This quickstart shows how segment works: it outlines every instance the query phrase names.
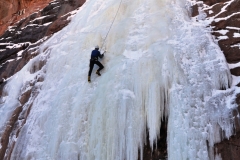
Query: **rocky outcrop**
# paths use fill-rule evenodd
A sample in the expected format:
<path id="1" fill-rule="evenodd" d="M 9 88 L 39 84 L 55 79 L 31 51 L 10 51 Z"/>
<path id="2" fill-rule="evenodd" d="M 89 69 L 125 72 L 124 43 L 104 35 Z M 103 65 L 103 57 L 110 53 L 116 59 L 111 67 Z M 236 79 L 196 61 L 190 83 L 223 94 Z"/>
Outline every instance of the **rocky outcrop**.
<path id="1" fill-rule="evenodd" d="M 52 0 L 2 0 L 4 1 L 0 1 L 0 36 L 4 33 L 7 28 L 14 25 L 19 21 L 28 17 L 32 14 L 34 13 L 38 13 L 39 11 L 40 10 L 44 8 L 43 13 L 42 11 L 43 16 L 45 13 L 46 15 L 51 14 L 54 12 L 58 12 L 57 15 L 60 16 L 69 12 L 77 8 L 82 5 L 85 1 L 83 0 L 69 0 L 65 1 L 65 0 L 60 1 L 62 0 L 57 1 L 61 4 L 61 8 L 52 8 L 49 4 Z M 52 29 L 53 34 L 54 33 L 54 29 Z M 61 25 L 61 22 L 59 22 L 59 25 Z"/>
<path id="2" fill-rule="evenodd" d="M 4 0 L 0 1 L 0 35 L 4 34 L 3 33 L 7 28 L 7 27 L 12 25 L 21 19 L 22 19 L 29 16 L 31 14 L 38 11 L 46 6 L 51 0 L 11 0 Z"/>
<path id="3" fill-rule="evenodd" d="M 198 14 L 198 10 L 199 8 L 206 13 L 207 19 L 210 23 L 209 25 L 210 25 L 212 29 L 212 33 L 217 41 L 225 56 L 228 63 L 236 63 L 240 61 L 240 55 L 238 54 L 240 50 L 240 14 L 239 10 L 240 6 L 240 2 L 238 1 L 230 1 L 222 0 L 218 1 L 210 0 L 205 0 L 204 2 L 205 4 L 209 4 L 211 5 L 207 7 L 205 6 L 204 8 L 203 4 L 199 3 L 193 7 L 193 16 L 196 16 Z"/>
<path id="4" fill-rule="evenodd" d="M 222 0 L 204 0 L 199 2 L 193 6 L 193 17 L 198 16 L 200 11 L 205 13 L 206 17 L 206 22 L 209 22 L 209 25 L 212 29 L 212 34 L 215 38 L 224 54 L 228 63 L 234 66 L 229 68 L 233 76 L 240 76 L 240 66 L 236 63 L 240 62 L 240 14 L 239 10 L 240 6 L 240 1 L 234 0 L 236 1 Z M 238 110 L 233 111 L 233 115 L 235 123 L 235 132 L 236 134 L 229 139 L 225 139 L 221 142 L 215 145 L 216 154 L 220 154 L 223 160 L 240 160 L 240 127 L 238 114 L 240 110 L 240 95 L 237 95 L 236 100 L 237 105 L 238 103 Z M 238 83 L 237 86 L 240 86 Z"/>

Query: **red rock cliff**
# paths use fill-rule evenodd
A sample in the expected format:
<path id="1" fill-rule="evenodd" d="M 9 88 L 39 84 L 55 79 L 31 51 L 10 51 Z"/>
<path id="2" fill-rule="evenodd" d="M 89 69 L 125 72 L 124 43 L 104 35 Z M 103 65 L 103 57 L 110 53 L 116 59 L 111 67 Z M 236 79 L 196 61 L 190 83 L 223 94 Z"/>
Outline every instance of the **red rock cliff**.
<path id="1" fill-rule="evenodd" d="M 26 17 L 35 12 L 45 7 L 51 0 L 4 0 L 0 1 L 0 35 L 4 34 L 3 33 L 9 25 L 12 25 L 21 19 Z"/>

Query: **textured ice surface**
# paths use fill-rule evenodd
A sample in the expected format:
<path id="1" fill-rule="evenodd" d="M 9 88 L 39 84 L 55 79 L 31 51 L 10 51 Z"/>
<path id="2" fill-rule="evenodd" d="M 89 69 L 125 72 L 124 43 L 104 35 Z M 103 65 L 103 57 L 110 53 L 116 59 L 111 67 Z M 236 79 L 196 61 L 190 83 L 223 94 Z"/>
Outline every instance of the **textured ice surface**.
<path id="1" fill-rule="evenodd" d="M 228 137 L 233 134 L 233 125 L 231 111 L 234 107 L 234 95 L 239 92 L 234 86 L 228 89 L 232 83 L 232 78 L 223 55 L 202 22 L 197 22 L 189 17 L 191 15 L 187 1 L 183 0 L 123 0 L 120 10 L 104 47 L 108 50 L 102 62 L 105 66 L 101 77 L 96 76 L 94 67 L 91 84 L 87 82 L 87 76 L 89 64 L 90 52 L 96 44 L 101 45 L 116 12 L 120 1 L 114 0 L 87 0 L 68 26 L 56 34 L 41 46 L 41 55 L 32 60 L 36 62 L 39 57 L 50 56 L 44 70 L 46 70 L 45 78 L 38 96 L 35 100 L 28 118 L 18 137 L 11 159 L 33 159 L 44 160 L 49 159 L 73 160 L 77 159 L 94 160 L 137 160 L 139 148 L 142 154 L 143 147 L 146 140 L 146 127 L 149 132 L 149 140 L 152 148 L 160 134 L 161 120 L 165 115 L 168 119 L 168 159 L 172 160 L 199 159 L 213 159 L 213 145 L 224 137 Z M 32 66 L 31 62 L 13 77 L 6 87 L 7 96 L 2 97 L 6 99 L 0 109 L 1 115 L 14 106 L 23 83 L 27 81 L 28 67 Z M 1 127 L 3 121 L 1 116 Z"/>

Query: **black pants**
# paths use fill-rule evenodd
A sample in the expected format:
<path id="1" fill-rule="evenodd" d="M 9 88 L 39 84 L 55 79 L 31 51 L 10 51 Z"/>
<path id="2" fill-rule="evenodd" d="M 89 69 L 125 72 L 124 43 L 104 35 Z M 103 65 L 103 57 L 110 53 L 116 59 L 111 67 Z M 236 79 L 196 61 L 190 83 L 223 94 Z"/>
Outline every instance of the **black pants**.
<path id="1" fill-rule="evenodd" d="M 91 76 L 92 71 L 94 66 L 94 64 L 98 65 L 99 67 L 98 71 L 102 70 L 104 67 L 99 61 L 90 60 L 90 67 L 89 71 L 88 76 Z"/>

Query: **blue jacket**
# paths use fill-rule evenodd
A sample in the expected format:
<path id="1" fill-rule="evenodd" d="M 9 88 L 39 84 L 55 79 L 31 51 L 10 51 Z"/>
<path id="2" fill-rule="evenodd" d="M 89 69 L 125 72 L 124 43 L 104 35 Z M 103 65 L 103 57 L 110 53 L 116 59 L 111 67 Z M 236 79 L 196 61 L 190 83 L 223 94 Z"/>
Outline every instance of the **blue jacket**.
<path id="1" fill-rule="evenodd" d="M 91 56 L 91 60 L 96 60 L 97 62 L 99 56 L 101 59 L 104 55 L 103 53 L 101 56 L 100 52 L 101 51 L 99 51 L 95 49 L 95 50 L 92 51 Z"/>

